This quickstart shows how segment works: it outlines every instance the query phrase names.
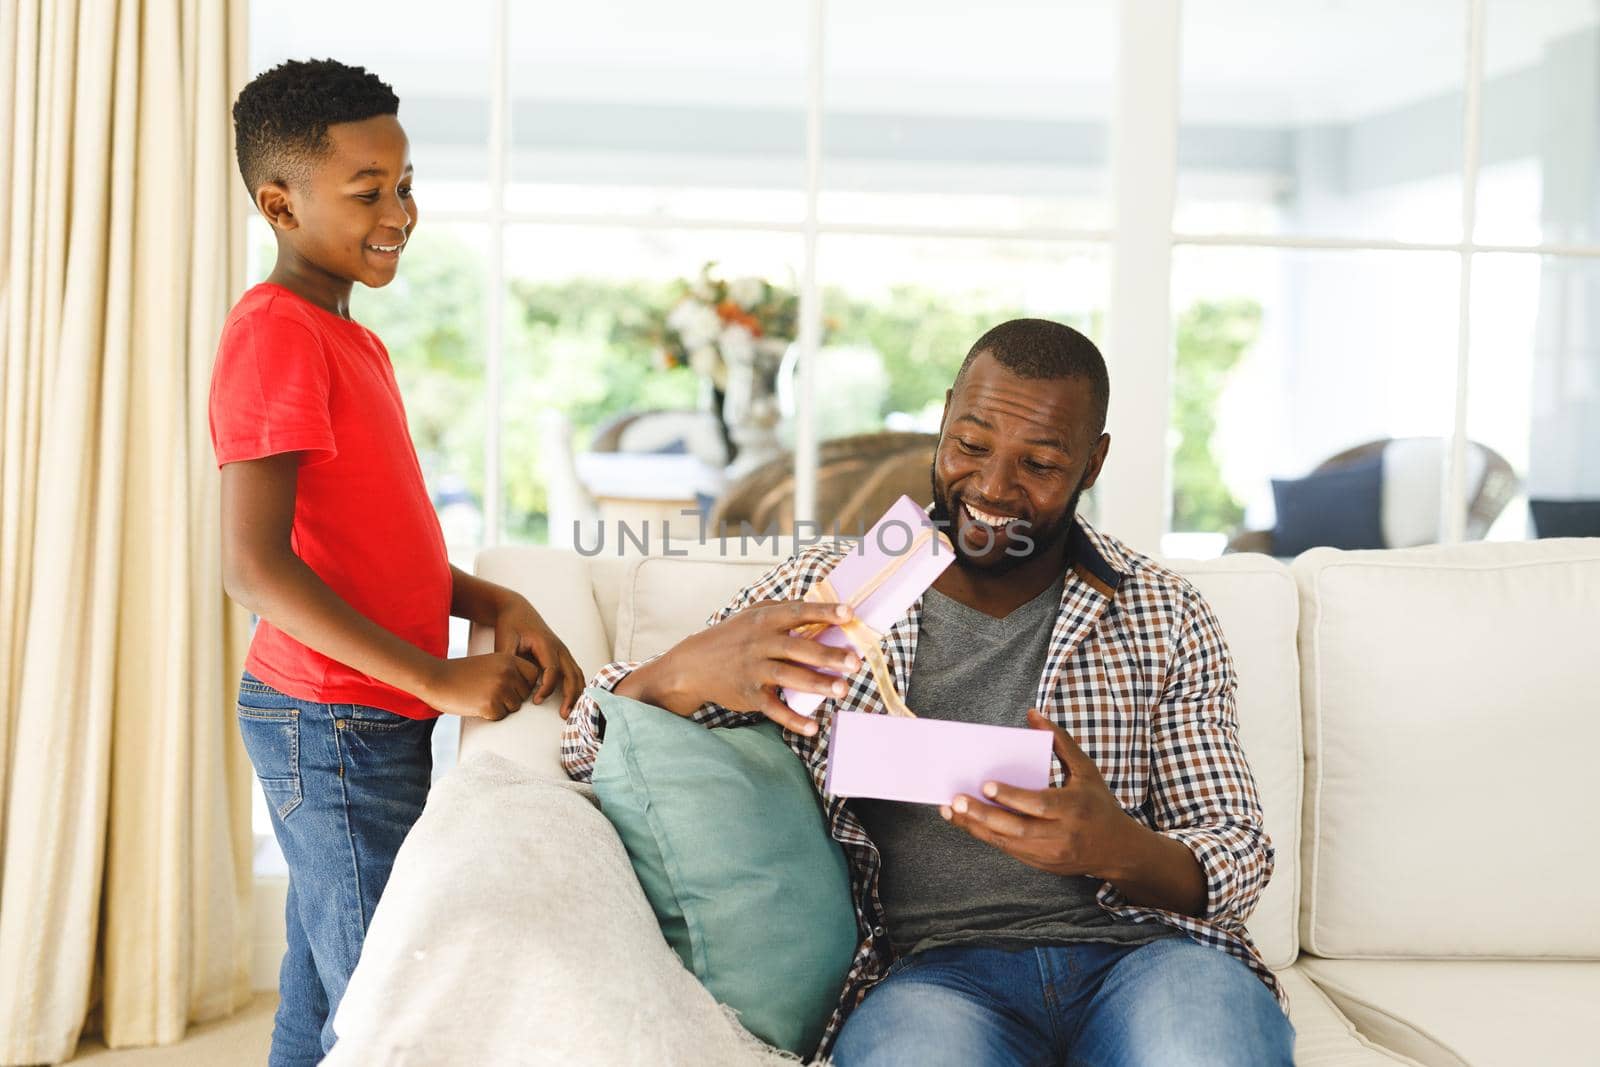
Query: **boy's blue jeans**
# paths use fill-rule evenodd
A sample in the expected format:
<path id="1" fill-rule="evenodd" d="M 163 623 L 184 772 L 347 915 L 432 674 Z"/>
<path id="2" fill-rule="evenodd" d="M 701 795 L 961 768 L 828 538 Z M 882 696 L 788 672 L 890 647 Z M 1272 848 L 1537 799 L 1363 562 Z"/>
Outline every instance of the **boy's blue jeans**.
<path id="1" fill-rule="evenodd" d="M 1013 950 L 962 946 L 934 949 L 902 958 L 848 1018 L 832 1054 L 838 1067 L 894 1065 L 1082 1065 L 1086 1067 L 1228 1065 L 1263 1067 L 1292 1065 L 1293 1030 L 1268 988 L 1236 959 L 1182 936 L 1138 946 L 1091 943 Z"/>
<path id="2" fill-rule="evenodd" d="M 380 709 L 346 704 L 321 704 L 288 697 L 245 672 L 240 685 L 238 720 L 243 740 L 272 813 L 273 828 L 290 870 L 286 915 L 287 948 L 279 973 L 280 1001 L 275 1020 L 269 1064 L 275 1067 L 317 1063 L 335 1042 L 331 1021 L 361 952 L 364 937 L 402 841 L 424 807 L 431 777 L 433 720 L 412 720 Z"/>

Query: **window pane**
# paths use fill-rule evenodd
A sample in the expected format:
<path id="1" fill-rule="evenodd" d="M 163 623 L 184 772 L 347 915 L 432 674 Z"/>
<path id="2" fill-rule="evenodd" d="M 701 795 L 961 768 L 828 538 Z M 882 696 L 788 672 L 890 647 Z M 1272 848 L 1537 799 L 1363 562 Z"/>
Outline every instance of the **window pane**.
<path id="1" fill-rule="evenodd" d="M 1047 5 L 1007 2 L 986 5 L 978 18 L 971 5 L 950 0 L 871 0 L 827 6 L 823 190 L 818 204 L 821 217 L 830 223 L 913 224 L 947 226 L 1100 228 L 1109 225 L 1107 147 L 1116 44 L 1114 4 L 1109 0 L 1075 0 Z"/>
<path id="2" fill-rule="evenodd" d="M 613 520 L 650 518 L 655 532 L 666 518 L 681 535 L 693 535 L 695 523 L 680 516 L 681 509 L 705 505 L 723 486 L 724 442 L 712 399 L 712 380 L 687 366 L 664 366 L 666 317 L 708 263 L 723 281 L 755 276 L 792 295 L 802 253 L 798 236 L 774 232 L 539 226 L 514 226 L 507 230 L 506 349 L 501 400 L 503 527 L 506 540 L 572 545 L 572 521 L 601 517 Z M 621 419 L 649 412 L 651 421 L 597 443 L 599 430 L 616 430 Z M 633 454 L 620 468 L 606 459 L 620 451 Z M 642 479 L 634 476 L 647 467 L 660 472 Z"/>
<path id="3" fill-rule="evenodd" d="M 246 277 L 248 285 L 254 285 L 264 280 L 271 273 L 276 257 L 276 243 L 270 226 L 258 212 L 252 210 L 246 223 Z"/>
<path id="4" fill-rule="evenodd" d="M 385 288 L 372 291 L 358 285 L 352 297 L 352 315 L 375 332 L 388 349 L 407 412 L 414 445 L 454 563 L 468 571 L 483 540 L 484 465 L 486 270 L 487 233 L 481 225 L 427 224 L 425 219 L 409 241 L 397 278 Z"/>
<path id="5" fill-rule="evenodd" d="M 797 222 L 804 212 L 806 13 L 805 4 L 749 4 L 723 0 L 689 0 L 671 5 L 601 0 L 562 8 L 558 19 L 531 5 L 512 5 L 510 92 L 512 103 L 508 206 L 517 211 L 669 215 Z"/>
<path id="6" fill-rule="evenodd" d="M 1171 439 L 1173 466 L 1172 531 L 1205 536 L 1171 538 L 1162 549 L 1172 555 L 1216 555 L 1233 534 L 1272 530 L 1276 520 L 1272 479 L 1300 479 L 1355 448 L 1369 461 L 1381 455 L 1380 492 L 1319 482 L 1301 485 L 1295 519 L 1308 515 L 1312 538 L 1335 539 L 1378 528 L 1386 545 L 1436 541 L 1441 525 L 1442 463 L 1453 424 L 1459 257 L 1445 253 L 1311 252 L 1224 248 L 1179 248 L 1174 255 L 1173 284 L 1175 353 Z M 1272 545 L 1239 546 L 1268 552 Z"/>
<path id="7" fill-rule="evenodd" d="M 475 569 L 475 558 L 484 541 L 485 322 L 487 315 L 487 228 L 475 225 L 427 223 L 426 215 L 408 243 L 397 278 L 383 289 L 370 290 L 358 285 L 352 297 L 352 315 L 377 333 L 388 349 L 407 413 L 411 435 L 429 492 L 441 524 L 452 564 L 470 573 Z M 433 730 L 434 777 L 453 767 L 459 741 L 460 718 L 446 715 Z M 448 656 L 465 656 L 470 625 L 465 619 L 451 618 Z"/>
<path id="8" fill-rule="evenodd" d="M 827 235 L 819 241 L 819 278 L 823 285 L 827 335 L 816 376 L 816 416 L 819 440 L 886 429 L 937 432 L 946 391 L 971 345 L 989 328 L 1014 317 L 1041 317 L 1066 322 L 1099 342 L 1108 287 L 1107 259 L 1103 247 L 1062 243 L 938 238 L 891 238 Z"/>
<path id="9" fill-rule="evenodd" d="M 305 0 L 250 4 L 250 67 L 252 76 L 287 59 L 335 58 L 370 70 L 392 86 L 401 100 L 399 117 L 409 136 L 416 173 L 416 194 L 424 211 L 484 209 L 487 205 L 490 44 L 492 40 L 492 0 L 452 0 L 445 18 L 439 5 L 425 0 L 394 0 L 379 8 Z"/>
<path id="10" fill-rule="evenodd" d="M 1481 156 L 1475 226 L 1476 240 L 1487 243 L 1592 243 L 1599 240 L 1597 167 L 1600 163 L 1600 15 L 1593 4 L 1543 0 L 1488 0 Z"/>
<path id="11" fill-rule="evenodd" d="M 826 337 L 815 374 L 815 417 L 821 449 L 817 494 L 818 517 L 823 523 L 869 524 L 889 501 L 903 493 L 925 503 L 931 492 L 929 468 L 909 457 L 884 463 L 865 486 L 851 472 L 879 447 L 909 447 L 890 437 L 866 436 L 907 431 L 937 434 L 946 394 L 970 347 L 991 327 L 1017 317 L 1042 317 L 1069 324 L 1100 342 L 1108 289 L 1107 254 L 1102 246 L 1017 240 L 831 236 L 819 240 L 819 276 L 823 284 Z M 1079 503 L 1079 511 L 1093 521 L 1097 513 L 1092 489 Z M 827 442 L 849 437 L 856 439 L 829 448 Z"/>
<path id="12" fill-rule="evenodd" d="M 1494 451 L 1468 492 L 1479 497 L 1470 532 L 1497 540 L 1538 536 L 1600 536 L 1600 328 L 1595 309 L 1600 306 L 1600 262 L 1528 255 L 1481 255 L 1473 261 L 1468 439 Z M 1469 465 L 1469 476 L 1480 472 Z"/>
<path id="13" fill-rule="evenodd" d="M 1349 0 L 1337 4 L 1304 0 L 1265 5 L 1244 0 L 1194 0 L 1183 5 L 1178 200 L 1174 227 L 1184 233 L 1254 233 L 1449 241 L 1460 237 L 1466 11 L 1462 0 Z"/>

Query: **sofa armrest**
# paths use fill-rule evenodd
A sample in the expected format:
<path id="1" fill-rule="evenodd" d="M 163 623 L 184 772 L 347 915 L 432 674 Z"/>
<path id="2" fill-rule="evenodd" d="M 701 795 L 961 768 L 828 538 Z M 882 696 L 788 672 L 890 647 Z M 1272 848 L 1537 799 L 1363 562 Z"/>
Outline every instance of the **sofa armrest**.
<path id="1" fill-rule="evenodd" d="M 339 1039 L 324 1063 L 330 1067 L 401 1063 L 422 1066 L 455 1064 L 746 1064 L 750 1067 L 793 1067 L 793 1060 L 767 1049 L 742 1029 L 683 965 L 663 936 L 622 844 L 585 785 L 551 782 L 510 761 L 482 755 L 462 763 L 436 782 L 421 816 L 401 847 L 333 1025 Z"/>

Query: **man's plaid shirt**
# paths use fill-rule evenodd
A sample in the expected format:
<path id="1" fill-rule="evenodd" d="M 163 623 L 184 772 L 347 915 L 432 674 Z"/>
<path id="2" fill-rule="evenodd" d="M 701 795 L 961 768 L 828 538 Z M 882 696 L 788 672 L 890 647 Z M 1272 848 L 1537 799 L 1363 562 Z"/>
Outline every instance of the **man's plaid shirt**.
<path id="1" fill-rule="evenodd" d="M 1165 923 L 1244 961 L 1288 1008 L 1284 994 L 1243 928 L 1273 871 L 1274 857 L 1254 783 L 1237 737 L 1234 666 L 1215 615 L 1191 584 L 1080 520 L 1072 534 L 1072 571 L 1067 578 L 1037 695 L 1039 710 L 1077 739 L 1129 816 L 1190 848 L 1205 872 L 1208 900 L 1203 918 L 1131 905 L 1107 882 L 1098 891 L 1100 905 L 1125 921 Z M 825 792 L 831 717 L 835 711 L 885 712 L 865 665 L 842 698 L 826 700 L 817 711 L 820 728 L 815 738 L 784 732 L 785 739 L 807 766 L 825 805 L 830 831 L 849 857 L 861 943 L 818 1054 L 826 1054 L 848 1014 L 883 976 L 892 960 L 878 893 L 879 854 L 846 801 Z M 797 599 L 850 549 L 846 544 L 828 542 L 807 548 L 774 568 L 709 619 L 708 627 L 759 601 Z M 585 695 L 566 723 L 562 746 L 562 762 L 573 779 L 589 780 L 602 738 L 597 703 Z M 885 656 L 901 693 L 906 692 L 915 657 L 921 600 L 885 634 Z M 694 714 L 696 720 L 713 727 L 747 725 L 761 718 L 707 703 Z M 612 663 L 601 670 L 593 683 L 611 689 L 639 663 Z M 1064 770 L 1053 755 L 1051 785 L 1062 785 Z"/>

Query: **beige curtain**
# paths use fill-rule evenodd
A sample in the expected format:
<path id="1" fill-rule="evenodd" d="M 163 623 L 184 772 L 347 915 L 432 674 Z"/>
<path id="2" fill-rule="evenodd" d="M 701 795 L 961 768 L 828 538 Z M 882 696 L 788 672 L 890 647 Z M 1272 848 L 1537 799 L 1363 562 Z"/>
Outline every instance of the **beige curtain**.
<path id="1" fill-rule="evenodd" d="M 242 289 L 241 194 L 231 157 L 229 108 L 245 65 L 243 0 L 0 0 L 0 556 L 0 1053 L 0 1064 L 68 1059 L 91 1012 L 112 1046 L 174 1042 L 190 1022 L 226 1014 L 248 1000 L 250 872 L 249 771 L 231 719 L 232 687 L 242 655 L 244 620 L 224 601 L 219 579 L 218 482 L 208 441 L 206 396 L 213 351 L 229 301 Z"/>

